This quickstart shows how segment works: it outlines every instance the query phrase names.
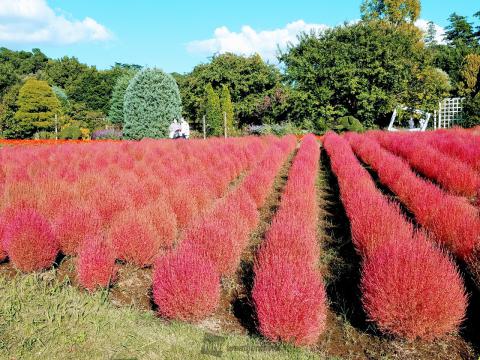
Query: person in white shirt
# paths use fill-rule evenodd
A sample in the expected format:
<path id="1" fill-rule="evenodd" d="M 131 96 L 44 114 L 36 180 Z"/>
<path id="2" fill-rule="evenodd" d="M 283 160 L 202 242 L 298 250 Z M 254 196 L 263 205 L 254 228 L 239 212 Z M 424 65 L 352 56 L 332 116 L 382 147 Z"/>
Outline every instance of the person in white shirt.
<path id="1" fill-rule="evenodd" d="M 180 130 L 180 125 L 175 118 L 171 124 L 170 123 L 169 130 L 169 138 L 172 139 L 176 137 L 176 133 Z"/>
<path id="2" fill-rule="evenodd" d="M 190 130 L 189 125 L 183 117 L 182 116 L 180 123 L 180 128 L 181 136 L 186 139 L 188 139 L 190 135 Z"/>

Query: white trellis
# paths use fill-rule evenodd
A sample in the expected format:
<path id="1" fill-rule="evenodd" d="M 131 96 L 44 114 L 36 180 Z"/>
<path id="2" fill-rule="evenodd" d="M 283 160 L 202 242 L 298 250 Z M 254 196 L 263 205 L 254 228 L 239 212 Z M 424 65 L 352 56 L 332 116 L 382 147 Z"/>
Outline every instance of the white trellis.
<path id="1" fill-rule="evenodd" d="M 410 117 L 408 121 L 408 127 L 406 130 L 411 131 L 426 131 L 431 115 L 431 113 L 416 109 L 411 109 L 404 106 L 396 107 L 392 115 L 388 129 L 388 131 L 394 131 L 405 130 L 404 128 L 398 128 L 395 126 L 395 122 L 397 119 L 399 109 L 403 111 L 410 111 Z M 418 126 L 415 126 L 415 122 L 414 120 L 413 113 L 420 117 L 418 124 Z"/>
<path id="2" fill-rule="evenodd" d="M 437 129 L 445 128 L 449 128 L 461 122 L 462 118 L 463 108 L 463 104 L 464 98 L 457 97 L 455 98 L 446 98 L 442 100 L 439 104 L 438 111 L 434 111 L 434 128 Z"/>

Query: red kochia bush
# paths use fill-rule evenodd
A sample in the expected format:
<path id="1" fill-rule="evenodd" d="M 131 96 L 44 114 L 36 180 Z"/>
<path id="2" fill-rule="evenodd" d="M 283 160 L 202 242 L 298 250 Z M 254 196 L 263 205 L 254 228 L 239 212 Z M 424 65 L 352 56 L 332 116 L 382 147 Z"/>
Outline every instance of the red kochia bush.
<path id="1" fill-rule="evenodd" d="M 317 272 L 306 266 L 293 266 L 288 262 L 284 262 L 282 258 L 277 258 L 275 262 L 268 262 L 268 265 L 261 265 L 255 269 L 255 284 L 252 294 L 255 304 L 261 333 L 267 338 L 273 341 L 281 341 L 290 342 L 296 345 L 311 345 L 316 342 L 320 334 L 324 331 L 326 322 L 325 301 L 325 292 L 321 278 Z"/>
<path id="2" fill-rule="evenodd" d="M 379 192 L 370 176 L 355 157 L 347 141 L 333 133 L 326 133 L 324 145 L 330 157 L 333 170 L 337 176 L 342 200 L 351 223 L 353 242 L 363 259 L 362 284 L 364 308 L 370 320 L 376 322 L 381 331 L 409 339 L 421 338 L 428 340 L 441 336 L 456 329 L 464 316 L 466 305 L 466 299 L 462 281 L 454 265 L 447 255 L 431 244 L 424 234 L 414 232 L 413 227 L 401 214 L 397 206 L 391 203 Z M 372 147 L 369 153 L 373 158 L 382 152 Z M 403 177 L 401 172 L 395 176 L 391 175 L 392 182 Z M 416 189 L 411 189 L 414 196 L 421 196 Z M 423 200 L 426 207 L 433 202 Z M 405 171 L 400 162 L 396 167 Z M 359 136 L 352 133 L 349 138 Z M 389 165 L 394 162 L 384 162 Z"/>
<path id="3" fill-rule="evenodd" d="M 128 210 L 117 215 L 112 223 L 109 233 L 109 241 L 113 246 L 117 258 L 136 265 L 142 267 L 148 266 L 153 264 L 161 249 L 162 244 L 161 239 L 156 236 L 154 227 L 135 210 Z"/>
<path id="4" fill-rule="evenodd" d="M 94 235 L 101 229 L 101 220 L 99 215 L 94 209 L 85 207 L 73 206 L 67 206 L 61 208 L 58 212 L 58 214 L 53 223 L 53 228 L 60 245 L 60 250 L 67 255 L 73 255 L 77 254 L 78 249 L 87 235 Z"/>
<path id="5" fill-rule="evenodd" d="M 36 210 L 27 208 L 18 210 L 11 215 L 5 225 L 3 243 L 8 256 L 15 267 L 22 271 L 27 272 L 41 270 L 50 267 L 54 261 L 59 249 L 58 242 L 54 235 L 50 225 Z"/>
<path id="6" fill-rule="evenodd" d="M 81 285 L 88 290 L 92 291 L 98 288 L 104 288 L 108 287 L 115 276 L 115 257 L 113 248 L 109 245 L 100 237 L 91 237 L 86 239 L 79 252 L 76 271 L 78 280 Z"/>
<path id="7" fill-rule="evenodd" d="M 160 315 L 172 319 L 177 319 L 187 321 L 197 321 L 206 317 L 215 311 L 219 303 L 220 293 L 220 287 L 218 286 L 220 278 L 213 265 L 209 260 L 202 257 L 195 253 L 185 252 L 176 252 L 159 259 L 156 263 L 153 278 L 153 296 Z"/>
<path id="8" fill-rule="evenodd" d="M 457 329 L 464 317 L 467 304 L 467 299 L 460 275 L 451 260 L 442 252 L 429 243 L 421 236 L 417 236 L 417 240 L 404 239 L 385 245 L 366 260 L 364 264 L 361 287 L 363 291 L 363 304 L 370 320 L 375 321 L 382 331 L 411 340 L 418 338 L 429 340 L 442 336 Z"/>
<path id="9" fill-rule="evenodd" d="M 259 321 L 259 329 L 264 336 L 273 341 L 285 341 L 300 345 L 313 345 L 325 328 L 326 309 L 325 302 L 325 292 L 321 275 L 317 268 L 319 249 L 316 236 L 317 222 L 317 207 L 315 182 L 318 170 L 319 154 L 319 145 L 313 136 L 305 137 L 289 171 L 289 177 L 281 201 L 280 207 L 266 235 L 265 241 L 258 253 L 255 264 L 255 279 L 252 294 Z"/>

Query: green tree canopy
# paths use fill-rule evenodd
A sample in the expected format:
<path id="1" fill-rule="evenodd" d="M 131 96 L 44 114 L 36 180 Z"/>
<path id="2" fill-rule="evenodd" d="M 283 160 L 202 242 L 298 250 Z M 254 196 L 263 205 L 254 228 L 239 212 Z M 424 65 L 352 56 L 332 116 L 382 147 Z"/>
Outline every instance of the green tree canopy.
<path id="1" fill-rule="evenodd" d="M 110 107 L 108 115 L 109 120 L 113 123 L 119 125 L 123 124 L 124 118 L 124 101 L 125 93 L 130 82 L 136 74 L 137 70 L 129 70 L 122 75 L 118 77 L 115 85 L 113 89 L 112 94 L 110 101 Z"/>
<path id="2" fill-rule="evenodd" d="M 419 17 L 421 9 L 420 0 L 364 0 L 361 6 L 362 19 L 367 20 L 376 20 L 380 19 L 388 21 L 396 25 L 407 22 L 408 23 L 414 23 Z"/>
<path id="3" fill-rule="evenodd" d="M 224 113 L 226 117 L 226 125 L 228 134 L 232 134 L 235 128 L 234 123 L 234 110 L 232 102 L 229 88 L 225 85 L 222 86 L 222 87 L 220 99 L 220 104 L 222 115 L 222 117 Z"/>
<path id="4" fill-rule="evenodd" d="M 222 111 L 219 97 L 213 88 L 211 84 L 207 84 L 205 91 L 205 119 L 207 130 L 209 135 L 220 136 L 223 131 L 223 122 Z"/>
<path id="5" fill-rule="evenodd" d="M 305 34 L 300 37 L 298 45 L 291 47 L 279 57 L 284 64 L 286 78 L 293 90 L 293 108 L 290 113 L 292 119 L 298 118 L 310 121 L 314 124 L 317 131 L 323 131 L 339 117 L 350 115 L 360 120 L 365 127 L 371 127 L 375 125 L 385 125 L 393 109 L 399 104 L 417 106 L 424 109 L 435 104 L 439 98 L 428 98 L 422 86 L 425 82 L 425 74 L 432 71 L 427 53 L 424 48 L 421 34 L 410 27 L 398 27 L 383 21 L 371 21 L 337 27 L 318 34 Z"/>
<path id="6" fill-rule="evenodd" d="M 205 95 L 205 89 L 208 84 L 212 85 L 214 90 L 220 92 L 223 85 L 228 86 L 237 119 L 238 125 L 263 122 L 257 111 L 258 106 L 263 103 L 264 97 L 275 93 L 276 89 L 281 86 L 281 74 L 277 67 L 264 62 L 258 54 L 248 57 L 228 53 L 214 56 L 209 63 L 196 66 L 191 73 L 184 75 L 174 74 L 179 84 L 184 106 L 184 116 L 201 124 Z"/>
<path id="7" fill-rule="evenodd" d="M 36 131 L 47 131 L 53 129 L 55 123 L 54 121 L 56 113 L 58 116 L 60 112 L 60 103 L 53 91 L 46 81 L 32 79 L 28 79 L 20 89 L 17 101 L 17 105 L 18 109 L 15 114 L 15 120 L 24 129 L 26 134 L 30 133 L 32 134 Z"/>
<path id="8" fill-rule="evenodd" d="M 136 74 L 129 84 L 125 93 L 124 112 L 124 122 L 123 133 L 125 138 L 132 139 L 141 139 L 146 137 L 155 138 L 167 138 L 169 126 L 172 121 L 181 117 L 182 104 L 178 87 L 173 77 L 158 69 L 144 69 Z"/>
<path id="9" fill-rule="evenodd" d="M 22 138 L 26 137 L 30 135 L 30 125 L 28 128 L 26 133 L 21 125 L 15 119 L 15 114 L 18 108 L 17 105 L 17 98 L 22 84 L 18 83 L 8 88 L 8 89 L 3 96 L 0 105 L 0 135 L 6 138 Z"/>
<path id="10" fill-rule="evenodd" d="M 465 45 L 470 47 L 474 45 L 476 41 L 475 40 L 473 24 L 469 22 L 467 16 L 462 16 L 454 13 L 449 16 L 449 20 L 450 24 L 446 28 L 445 39 L 453 43 L 454 46 Z"/>
<path id="11" fill-rule="evenodd" d="M 7 89 L 18 81 L 18 77 L 15 72 L 15 70 L 12 64 L 7 62 L 5 63 L 0 63 L 0 95 L 1 95 L 7 91 Z"/>

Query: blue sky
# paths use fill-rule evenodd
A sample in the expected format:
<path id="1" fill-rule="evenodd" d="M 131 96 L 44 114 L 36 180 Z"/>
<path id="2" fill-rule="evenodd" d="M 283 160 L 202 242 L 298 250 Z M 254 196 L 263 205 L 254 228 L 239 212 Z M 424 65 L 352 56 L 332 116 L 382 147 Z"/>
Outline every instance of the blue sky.
<path id="1" fill-rule="evenodd" d="M 239 53 L 259 52 L 266 60 L 273 60 L 277 43 L 283 44 L 295 38 L 296 33 L 304 29 L 316 29 L 358 19 L 361 0 L 314 1 L 300 0 L 284 2 L 268 0 L 248 0 L 233 2 L 215 0 L 206 2 L 193 1 L 113 0 L 0 0 L 0 46 L 16 49 L 29 49 L 39 46 L 49 57 L 76 56 L 80 61 L 102 68 L 107 68 L 117 62 L 134 63 L 146 66 L 157 66 L 167 71 L 187 72 L 200 62 L 205 62 L 213 52 L 232 51 Z M 448 16 L 453 12 L 470 16 L 480 9 L 480 5 L 472 0 L 443 1 L 423 0 L 421 18 L 433 21 L 441 27 L 446 26 Z"/>

